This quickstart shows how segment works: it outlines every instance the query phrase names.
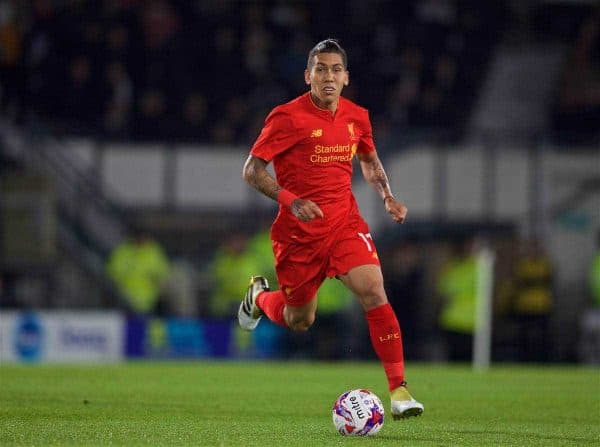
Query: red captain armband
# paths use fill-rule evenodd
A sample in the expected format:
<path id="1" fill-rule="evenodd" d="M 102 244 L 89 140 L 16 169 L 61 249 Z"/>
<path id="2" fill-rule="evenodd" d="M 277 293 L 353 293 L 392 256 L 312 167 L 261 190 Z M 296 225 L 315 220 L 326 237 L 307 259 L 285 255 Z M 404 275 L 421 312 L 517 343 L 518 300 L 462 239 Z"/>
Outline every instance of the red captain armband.
<path id="1" fill-rule="evenodd" d="M 277 201 L 281 204 L 285 206 L 290 207 L 294 200 L 298 199 L 298 197 L 294 194 L 286 189 L 282 189 L 279 193 L 277 197 Z"/>

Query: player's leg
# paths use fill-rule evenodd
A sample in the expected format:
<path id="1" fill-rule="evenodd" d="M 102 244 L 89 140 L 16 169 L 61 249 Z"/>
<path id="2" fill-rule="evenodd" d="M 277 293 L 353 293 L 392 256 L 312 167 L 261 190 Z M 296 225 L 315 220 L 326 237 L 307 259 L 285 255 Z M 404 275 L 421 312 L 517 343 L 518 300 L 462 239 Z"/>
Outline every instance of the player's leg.
<path id="1" fill-rule="evenodd" d="M 391 408 L 394 419 L 399 419 L 422 414 L 423 405 L 413 399 L 407 389 L 404 379 L 404 366 L 402 340 L 399 323 L 394 311 L 388 301 L 384 288 L 383 278 L 376 249 L 366 223 L 362 221 L 361 233 L 353 229 L 345 231 L 340 237 L 334 249 L 328 271 L 328 276 L 337 275 L 344 283 L 358 298 L 364 310 L 369 329 L 372 345 L 384 368 L 391 394 Z"/>
<path id="2" fill-rule="evenodd" d="M 238 314 L 241 327 L 248 330 L 253 330 L 263 314 L 275 323 L 295 331 L 305 331 L 313 324 L 317 307 L 316 292 L 325 278 L 324 265 L 324 255 L 315 254 L 315 247 L 311 245 L 288 245 L 278 242 L 274 242 L 273 247 L 276 260 L 276 271 L 281 290 L 270 292 L 265 277 L 253 277 Z M 307 257 L 312 262 L 306 262 Z M 324 252 L 326 247 L 321 246 Z"/>
<path id="3" fill-rule="evenodd" d="M 287 274 L 278 270 L 278 276 L 282 290 L 271 292 L 264 292 L 259 294 L 257 300 L 257 305 L 268 318 L 276 323 L 289 328 L 294 331 L 304 331 L 308 330 L 315 320 L 317 305 L 316 293 L 324 278 L 320 273 L 311 279 L 307 272 L 299 276 L 300 280 L 296 279 L 296 284 L 291 283 Z M 300 268 L 296 267 L 291 270 L 297 272 Z"/>
<path id="4" fill-rule="evenodd" d="M 284 318 L 288 327 L 294 331 L 304 331 L 308 330 L 315 320 L 316 315 L 317 303 L 316 295 L 313 298 L 305 304 L 300 306 L 285 305 L 283 312 Z"/>
<path id="5" fill-rule="evenodd" d="M 295 331 L 305 331 L 313 324 L 316 315 L 317 303 L 314 286 L 310 284 L 304 285 L 294 293 L 293 298 L 287 297 L 282 290 L 269 291 L 267 280 L 260 276 L 253 276 L 250 281 L 250 285 L 238 311 L 238 318 L 241 328 L 253 331 L 264 314 L 275 323 Z"/>
<path id="6" fill-rule="evenodd" d="M 340 280 L 349 288 L 358 299 L 365 312 L 372 344 L 375 351 L 382 362 L 388 381 L 390 391 L 400 387 L 404 381 L 404 365 L 402 341 L 400 328 L 395 313 L 389 303 L 384 289 L 382 272 L 378 265 L 371 264 L 353 267 L 345 275 L 339 275 Z"/>
<path id="7" fill-rule="evenodd" d="M 325 264 L 327 260 L 328 247 L 327 243 L 317 244 L 284 243 L 275 241 L 272 245 L 276 261 L 276 272 L 281 291 L 276 297 L 270 293 L 260 294 L 257 304 L 270 319 L 295 331 L 306 331 L 314 323 L 317 306 L 316 294 L 325 277 Z"/>
<path id="8" fill-rule="evenodd" d="M 404 379 L 404 365 L 402 341 L 400 327 L 394 311 L 389 303 L 384 289 L 383 278 L 380 265 L 369 264 L 355 267 L 351 269 L 344 275 L 338 275 L 344 284 L 357 296 L 366 314 L 372 345 L 384 367 L 390 391 L 392 416 L 395 420 L 420 415 L 425 407 L 411 396 L 406 387 L 406 383 Z"/>

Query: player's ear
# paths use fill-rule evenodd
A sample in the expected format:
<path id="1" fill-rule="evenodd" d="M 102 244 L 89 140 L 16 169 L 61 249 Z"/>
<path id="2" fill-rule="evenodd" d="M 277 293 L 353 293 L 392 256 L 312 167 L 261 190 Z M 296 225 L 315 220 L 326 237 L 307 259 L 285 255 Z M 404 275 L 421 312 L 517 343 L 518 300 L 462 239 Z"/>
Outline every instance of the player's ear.
<path id="1" fill-rule="evenodd" d="M 305 82 L 308 86 L 309 85 L 311 84 L 310 79 L 310 73 L 308 69 L 305 69 L 304 74 Z"/>
<path id="2" fill-rule="evenodd" d="M 346 74 L 344 82 L 344 86 L 348 86 L 349 84 L 349 71 L 346 71 Z"/>

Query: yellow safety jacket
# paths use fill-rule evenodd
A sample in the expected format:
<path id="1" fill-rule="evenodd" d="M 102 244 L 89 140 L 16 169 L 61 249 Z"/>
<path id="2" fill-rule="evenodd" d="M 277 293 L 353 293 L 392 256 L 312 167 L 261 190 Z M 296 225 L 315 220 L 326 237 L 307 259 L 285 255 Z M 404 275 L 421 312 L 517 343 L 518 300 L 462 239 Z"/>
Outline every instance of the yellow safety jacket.
<path id="1" fill-rule="evenodd" d="M 108 273 L 121 293 L 128 301 L 134 311 L 142 313 L 148 313 L 153 311 L 160 295 L 162 285 L 168 277 L 170 270 L 169 261 L 161 247 L 155 241 L 145 241 L 141 243 L 136 243 L 132 241 L 127 241 L 118 246 L 110 256 L 107 267 Z"/>
<path id="2" fill-rule="evenodd" d="M 445 300 L 445 303 L 440 316 L 440 325 L 443 329 L 451 331 L 469 334 L 473 333 L 475 326 L 475 322 L 477 283 L 477 264 L 476 257 L 472 256 L 461 260 L 453 260 L 443 269 L 439 279 L 438 287 L 438 291 Z"/>

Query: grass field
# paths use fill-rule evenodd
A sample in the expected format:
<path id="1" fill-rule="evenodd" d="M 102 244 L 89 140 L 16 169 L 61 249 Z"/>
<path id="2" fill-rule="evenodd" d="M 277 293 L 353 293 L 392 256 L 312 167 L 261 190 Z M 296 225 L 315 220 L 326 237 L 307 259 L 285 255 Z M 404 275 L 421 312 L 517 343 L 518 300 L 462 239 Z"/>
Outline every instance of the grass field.
<path id="1" fill-rule="evenodd" d="M 598 369 L 569 367 L 497 367 L 486 373 L 475 373 L 465 366 L 411 365 L 408 371 L 411 392 L 426 405 L 423 417 L 396 422 L 389 417 L 378 436 L 366 438 L 345 438 L 335 432 L 331 420 L 331 407 L 338 394 L 350 388 L 367 387 L 379 395 L 389 410 L 386 382 L 377 363 L 226 363 L 214 362 L 164 363 L 144 362 L 96 366 L 0 366 L 0 445 L 165 445 L 293 447 L 352 445 L 357 446 L 572 446 L 600 445 L 600 375 Z"/>

